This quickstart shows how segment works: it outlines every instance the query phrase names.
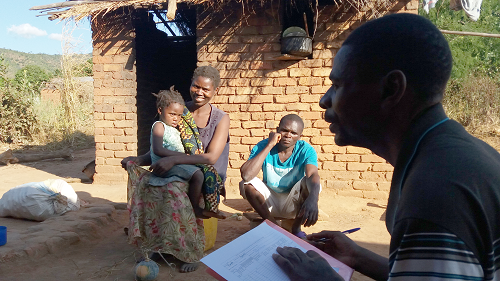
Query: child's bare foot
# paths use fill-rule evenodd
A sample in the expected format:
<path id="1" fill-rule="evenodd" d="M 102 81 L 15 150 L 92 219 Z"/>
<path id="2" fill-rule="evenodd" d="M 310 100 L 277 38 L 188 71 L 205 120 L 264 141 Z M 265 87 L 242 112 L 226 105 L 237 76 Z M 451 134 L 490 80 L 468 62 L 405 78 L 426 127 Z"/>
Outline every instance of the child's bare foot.
<path id="1" fill-rule="evenodd" d="M 206 219 L 213 217 L 220 219 L 225 219 L 227 218 L 227 214 L 219 210 L 218 212 L 213 212 L 205 210 L 199 207 L 198 208 L 194 208 L 194 210 L 195 216 L 199 218 Z"/>
<path id="2" fill-rule="evenodd" d="M 185 273 L 192 272 L 196 270 L 197 270 L 198 266 L 199 266 L 199 262 L 195 262 L 193 263 L 182 263 L 180 267 L 180 272 Z"/>

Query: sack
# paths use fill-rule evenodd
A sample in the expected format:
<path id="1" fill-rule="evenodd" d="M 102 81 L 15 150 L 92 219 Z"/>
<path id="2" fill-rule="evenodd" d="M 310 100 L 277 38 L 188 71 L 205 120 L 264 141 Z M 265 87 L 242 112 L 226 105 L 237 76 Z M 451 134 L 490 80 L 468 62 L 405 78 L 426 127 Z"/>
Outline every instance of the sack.
<path id="1" fill-rule="evenodd" d="M 70 210 L 79 210 L 80 206 L 80 202 L 77 195 L 71 186 L 63 180 L 59 179 L 55 180 L 49 180 L 42 182 L 34 182 L 21 185 L 13 188 L 6 192 L 0 200 L 0 217 L 4 217 L 8 216 L 16 218 L 21 218 L 39 221 L 43 221 L 53 216 L 61 215 Z"/>

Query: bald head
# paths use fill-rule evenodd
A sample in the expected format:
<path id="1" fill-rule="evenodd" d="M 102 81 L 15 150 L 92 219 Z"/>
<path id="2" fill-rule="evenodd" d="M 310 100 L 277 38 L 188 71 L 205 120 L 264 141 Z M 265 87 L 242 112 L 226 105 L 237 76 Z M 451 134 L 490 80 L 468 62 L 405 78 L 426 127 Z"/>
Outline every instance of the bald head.
<path id="1" fill-rule="evenodd" d="M 405 74 L 408 86 L 414 90 L 418 99 L 427 103 L 435 103 L 441 101 L 446 84 L 450 76 L 452 67 L 452 58 L 450 49 L 446 40 L 442 34 L 429 20 L 417 15 L 403 13 L 390 15 L 365 23 L 358 28 L 347 38 L 343 44 L 351 49 L 351 60 L 356 66 L 357 79 L 367 82 L 373 82 L 383 77 L 392 70 L 400 70 Z"/>
<path id="2" fill-rule="evenodd" d="M 285 116 L 280 120 L 279 127 L 283 127 L 284 124 L 288 122 L 295 122 L 299 125 L 300 131 L 301 134 L 304 127 L 304 123 L 302 119 L 298 115 L 294 114 L 289 114 Z"/>

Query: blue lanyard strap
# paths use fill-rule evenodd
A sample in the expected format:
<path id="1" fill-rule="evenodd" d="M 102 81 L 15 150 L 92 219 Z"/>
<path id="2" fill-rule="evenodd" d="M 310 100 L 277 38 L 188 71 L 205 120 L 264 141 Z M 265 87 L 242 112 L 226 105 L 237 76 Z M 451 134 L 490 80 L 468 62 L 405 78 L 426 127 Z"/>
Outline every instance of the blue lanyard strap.
<path id="1" fill-rule="evenodd" d="M 448 116 L 447 118 L 444 119 L 436 123 L 427 129 L 420 137 L 416 143 L 414 149 L 403 170 L 401 179 L 399 184 L 398 193 L 398 202 L 396 206 L 395 210 L 393 214 L 393 222 L 392 229 L 394 229 L 395 219 L 399 203 L 399 199 L 401 195 L 402 185 L 403 182 L 405 178 L 407 170 L 415 155 L 418 149 L 420 143 L 425 136 L 432 130 L 443 123 L 449 120 Z"/>

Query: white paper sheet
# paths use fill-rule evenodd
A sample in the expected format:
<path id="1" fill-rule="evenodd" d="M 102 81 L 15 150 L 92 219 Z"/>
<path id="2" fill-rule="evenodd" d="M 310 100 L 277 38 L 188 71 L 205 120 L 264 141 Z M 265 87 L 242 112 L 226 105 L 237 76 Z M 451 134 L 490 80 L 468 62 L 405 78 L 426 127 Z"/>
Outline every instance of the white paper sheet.
<path id="1" fill-rule="evenodd" d="M 286 275 L 273 260 L 272 253 L 276 253 L 276 248 L 286 246 L 299 248 L 301 251 L 306 252 L 304 248 L 286 236 L 265 223 L 261 223 L 260 225 L 200 260 L 220 275 L 227 280 L 236 281 L 249 281 L 253 280 L 266 281 L 271 281 L 290 280 Z"/>

